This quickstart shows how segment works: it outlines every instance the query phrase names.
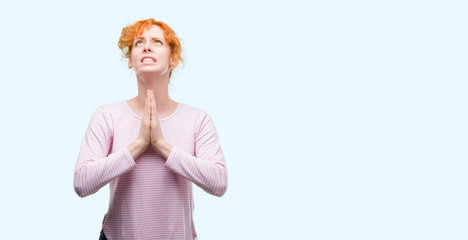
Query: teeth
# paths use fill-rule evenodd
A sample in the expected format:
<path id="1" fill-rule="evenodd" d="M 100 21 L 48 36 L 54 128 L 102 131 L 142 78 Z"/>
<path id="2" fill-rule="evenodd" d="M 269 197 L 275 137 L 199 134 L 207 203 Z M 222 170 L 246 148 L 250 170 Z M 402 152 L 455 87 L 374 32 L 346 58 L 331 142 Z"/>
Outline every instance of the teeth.
<path id="1" fill-rule="evenodd" d="M 152 59 L 150 58 L 146 58 L 142 61 L 146 63 L 152 62 L 156 62 Z"/>

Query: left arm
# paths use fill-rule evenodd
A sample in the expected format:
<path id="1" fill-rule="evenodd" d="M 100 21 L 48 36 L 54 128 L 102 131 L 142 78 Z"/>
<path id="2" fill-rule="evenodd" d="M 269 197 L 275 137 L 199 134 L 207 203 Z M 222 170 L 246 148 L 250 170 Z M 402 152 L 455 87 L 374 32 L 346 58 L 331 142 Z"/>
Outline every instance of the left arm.
<path id="1" fill-rule="evenodd" d="M 214 124 L 210 117 L 202 111 L 199 117 L 199 123 L 195 135 L 195 157 L 188 153 L 171 145 L 164 140 L 154 147 L 159 154 L 167 159 L 165 166 L 172 171 L 182 176 L 188 180 L 194 183 L 208 193 L 220 197 L 226 192 L 228 179 L 227 178 L 228 173 L 225 160 Z"/>
<path id="2" fill-rule="evenodd" d="M 165 167 L 194 183 L 208 193 L 220 197 L 226 192 L 228 179 L 227 178 L 228 173 L 223 153 L 221 149 L 217 133 L 213 122 L 206 112 L 201 111 L 195 122 L 195 133 L 194 138 L 195 152 L 195 156 L 173 146 L 166 141 L 162 134 L 159 121 L 157 115 L 157 107 L 153 93 L 150 89 L 151 117 L 151 145 L 160 155 L 166 159 Z"/>

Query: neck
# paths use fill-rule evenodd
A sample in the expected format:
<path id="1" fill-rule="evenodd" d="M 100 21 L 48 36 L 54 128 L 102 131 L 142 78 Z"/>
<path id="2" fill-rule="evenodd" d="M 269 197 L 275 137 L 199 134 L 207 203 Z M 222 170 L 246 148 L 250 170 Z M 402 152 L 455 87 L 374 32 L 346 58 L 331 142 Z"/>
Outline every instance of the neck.
<path id="1" fill-rule="evenodd" d="M 177 103 L 169 97 L 168 88 L 169 79 L 168 74 L 161 75 L 157 75 L 152 73 L 143 74 L 137 75 L 138 91 L 138 96 L 134 98 L 139 109 L 144 109 L 147 94 L 147 90 L 149 89 L 153 90 L 156 102 L 156 106 L 158 110 L 158 115 L 164 114 L 171 110 L 171 106 L 172 107 Z"/>

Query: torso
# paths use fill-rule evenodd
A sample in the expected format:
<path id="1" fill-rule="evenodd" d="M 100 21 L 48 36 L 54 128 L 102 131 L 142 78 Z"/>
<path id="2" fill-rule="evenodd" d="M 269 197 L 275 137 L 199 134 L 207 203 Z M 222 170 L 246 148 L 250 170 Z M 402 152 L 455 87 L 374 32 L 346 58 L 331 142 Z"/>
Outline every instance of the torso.
<path id="1" fill-rule="evenodd" d="M 107 137 L 104 142 L 109 141 L 109 149 L 103 149 L 110 156 L 117 156 L 130 162 L 137 161 L 137 166 L 129 171 L 127 165 L 119 160 L 116 164 L 108 163 L 117 168 L 107 168 L 111 171 L 122 172 L 118 177 L 109 182 L 110 197 L 108 210 L 103 220 L 103 229 L 108 239 L 193 239 L 196 235 L 193 219 L 193 206 L 192 183 L 182 176 L 172 171 L 165 165 L 167 160 L 157 153 L 153 147 L 148 147 L 136 160 L 126 154 L 120 155 L 126 147 L 133 143 L 138 136 L 141 124 L 141 120 L 131 108 L 128 101 L 116 102 L 103 106 L 105 111 L 97 116 L 102 116 L 101 121 L 94 123 L 107 127 L 102 131 Z M 178 102 L 179 110 L 169 118 L 160 122 L 161 130 L 167 142 L 176 148 L 187 153 L 191 156 L 196 156 L 196 133 L 202 123 L 197 121 L 205 118 L 198 117 L 205 113 L 200 110 Z M 96 143 L 96 147 L 102 146 Z"/>

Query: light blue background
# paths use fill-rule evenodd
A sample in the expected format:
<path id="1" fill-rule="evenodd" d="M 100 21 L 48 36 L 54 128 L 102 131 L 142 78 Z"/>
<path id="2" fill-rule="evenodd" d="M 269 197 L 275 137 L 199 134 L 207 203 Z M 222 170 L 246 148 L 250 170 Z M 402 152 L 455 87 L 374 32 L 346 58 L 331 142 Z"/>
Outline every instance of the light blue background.
<path id="1" fill-rule="evenodd" d="M 138 20 L 153 17 L 169 24 L 182 39 L 186 65 L 173 74 L 170 93 L 174 100 L 204 109 L 211 115 L 216 125 L 229 169 L 229 185 L 227 193 L 221 198 L 214 197 L 195 187 L 195 225 L 200 240 L 263 239 L 375 240 L 379 239 L 468 239 L 467 148 L 468 141 L 467 88 L 468 38 L 466 1 L 238 1 L 229 2 L 213 1 L 11 1 L 0 6 L 1 52 L 0 65 L 1 139 L 2 153 L 1 170 L 0 239 L 97 239 L 108 202 L 108 186 L 82 200 L 73 191 L 73 173 L 81 142 L 92 114 L 100 105 L 132 98 L 137 94 L 135 75 L 126 66 L 116 45 L 122 28 Z"/>

